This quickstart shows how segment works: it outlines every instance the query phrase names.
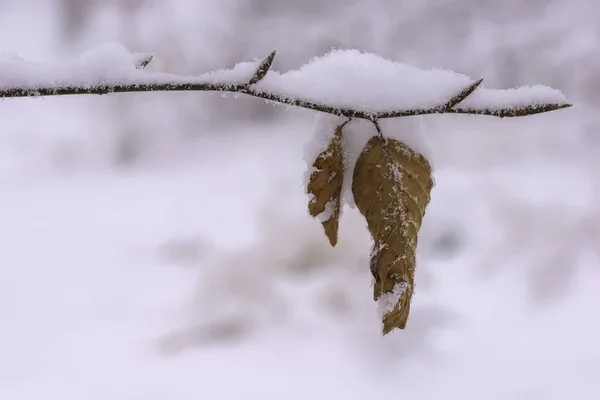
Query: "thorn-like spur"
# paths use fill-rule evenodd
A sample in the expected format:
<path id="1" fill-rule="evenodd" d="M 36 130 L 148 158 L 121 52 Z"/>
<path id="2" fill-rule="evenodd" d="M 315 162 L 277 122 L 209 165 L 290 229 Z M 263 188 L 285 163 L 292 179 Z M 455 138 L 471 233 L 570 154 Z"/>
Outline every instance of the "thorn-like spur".
<path id="1" fill-rule="evenodd" d="M 273 62 L 274 58 L 276 54 L 276 50 L 273 50 L 260 64 L 255 73 L 248 83 L 250 86 L 257 83 L 264 78 L 271 66 Z"/>

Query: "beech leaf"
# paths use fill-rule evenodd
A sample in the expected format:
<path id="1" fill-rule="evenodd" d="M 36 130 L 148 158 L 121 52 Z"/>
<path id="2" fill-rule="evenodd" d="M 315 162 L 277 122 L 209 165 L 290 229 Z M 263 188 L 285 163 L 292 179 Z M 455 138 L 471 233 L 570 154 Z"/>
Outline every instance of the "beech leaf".
<path id="1" fill-rule="evenodd" d="M 401 141 L 380 136 L 371 137 L 358 158 L 353 173 L 352 192 L 356 206 L 365 218 L 374 243 L 370 258 L 370 269 L 375 281 L 374 286 L 374 298 L 381 307 L 384 335 L 396 328 L 404 329 L 407 323 L 414 286 L 414 278 L 418 235 L 433 186 L 432 168 L 428 160 Z"/>
<path id="2" fill-rule="evenodd" d="M 317 218 L 321 221 L 326 235 L 332 247 L 337 244 L 340 212 L 341 204 L 341 198 L 344 170 L 342 140 L 342 130 L 344 125 L 340 125 L 336 129 L 334 136 L 329 142 L 326 148 L 316 158 L 313 164 L 313 171 L 310 176 L 307 188 L 308 195 L 313 195 L 309 201 L 308 207 L 310 215 Z"/>

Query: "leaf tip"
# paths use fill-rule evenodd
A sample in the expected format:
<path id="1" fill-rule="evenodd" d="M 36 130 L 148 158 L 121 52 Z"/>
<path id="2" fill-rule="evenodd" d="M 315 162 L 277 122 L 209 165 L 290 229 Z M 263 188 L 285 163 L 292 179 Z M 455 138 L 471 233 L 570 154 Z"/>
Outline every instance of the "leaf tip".
<path id="1" fill-rule="evenodd" d="M 338 241 L 338 227 L 339 215 L 334 215 L 326 221 L 323 221 L 322 224 L 326 236 L 331 246 L 335 247 Z"/>

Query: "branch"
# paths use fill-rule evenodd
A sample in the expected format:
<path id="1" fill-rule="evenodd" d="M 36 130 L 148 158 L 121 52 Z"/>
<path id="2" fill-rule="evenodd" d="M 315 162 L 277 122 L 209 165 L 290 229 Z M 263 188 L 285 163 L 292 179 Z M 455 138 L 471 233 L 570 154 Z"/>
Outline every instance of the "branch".
<path id="1" fill-rule="evenodd" d="M 545 104 L 535 104 L 518 105 L 502 108 L 478 107 L 458 107 L 481 85 L 482 79 L 477 80 L 443 103 L 434 107 L 371 112 L 359 109 L 338 107 L 269 91 L 262 89 L 256 85 L 267 76 L 274 59 L 276 52 L 274 51 L 260 63 L 255 72 L 246 83 L 230 82 L 222 82 L 218 83 L 191 78 L 185 80 L 179 77 L 170 81 L 161 82 L 156 79 L 152 81 L 128 81 L 124 83 L 103 83 L 80 85 L 67 85 L 31 87 L 24 86 L 4 87 L 0 90 L 0 98 L 52 96 L 88 94 L 99 95 L 118 93 L 173 91 L 199 91 L 239 93 L 259 98 L 268 101 L 298 107 L 345 117 L 375 121 L 379 119 L 434 114 L 463 114 L 484 115 L 500 117 L 517 117 L 537 114 L 572 107 L 567 103 L 552 102 Z M 154 57 L 150 55 L 137 60 L 135 67 L 140 70 L 146 67 Z"/>
<path id="2" fill-rule="evenodd" d="M 572 107 L 572 104 L 564 103 L 566 104 L 552 104 L 530 105 L 523 106 L 514 108 L 498 109 L 483 108 L 479 109 L 468 108 L 462 109 L 454 109 L 446 112 L 449 113 L 460 114 L 483 115 L 495 116 L 500 118 L 509 117 L 519 117 L 533 115 L 558 110 Z"/>

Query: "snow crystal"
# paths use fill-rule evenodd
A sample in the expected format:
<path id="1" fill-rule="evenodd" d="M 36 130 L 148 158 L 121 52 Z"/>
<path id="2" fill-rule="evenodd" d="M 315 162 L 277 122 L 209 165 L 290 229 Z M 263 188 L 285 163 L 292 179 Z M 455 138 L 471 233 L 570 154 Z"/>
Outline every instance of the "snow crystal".
<path id="1" fill-rule="evenodd" d="M 400 282 L 395 285 L 393 291 L 390 293 L 382 293 L 377 302 L 377 304 L 380 315 L 382 317 L 394 310 L 404 292 L 409 288 L 407 282 Z"/>

